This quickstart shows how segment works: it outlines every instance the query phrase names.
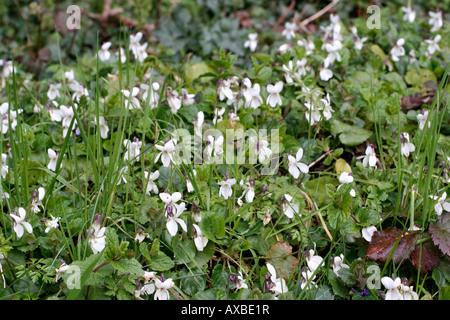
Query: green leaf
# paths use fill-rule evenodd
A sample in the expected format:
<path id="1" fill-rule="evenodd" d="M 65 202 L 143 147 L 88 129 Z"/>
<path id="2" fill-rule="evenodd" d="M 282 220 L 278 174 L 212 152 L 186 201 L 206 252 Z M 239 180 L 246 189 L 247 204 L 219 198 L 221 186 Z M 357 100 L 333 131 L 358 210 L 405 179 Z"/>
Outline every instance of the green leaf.
<path id="1" fill-rule="evenodd" d="M 347 268 L 340 268 L 338 272 L 338 277 L 342 280 L 344 284 L 350 287 L 354 286 L 356 283 L 356 278 L 354 274 Z"/>
<path id="2" fill-rule="evenodd" d="M 424 87 L 426 82 L 428 81 L 437 82 L 437 78 L 433 72 L 427 69 L 420 69 L 418 70 L 415 69 L 408 71 L 405 76 L 405 82 L 414 87 L 418 87 L 420 88 Z"/>
<path id="3" fill-rule="evenodd" d="M 292 276 L 293 272 L 299 263 L 299 261 L 292 254 L 292 247 L 285 242 L 277 242 L 271 247 L 267 253 L 267 257 L 270 262 L 276 270 L 278 276 L 283 278 L 287 280 Z"/>
<path id="4" fill-rule="evenodd" d="M 334 298 L 331 292 L 331 290 L 329 286 L 325 285 L 322 285 L 318 287 L 315 293 L 315 300 L 334 300 Z"/>
<path id="5" fill-rule="evenodd" d="M 343 298 L 348 298 L 348 295 L 349 291 L 346 287 L 342 280 L 338 278 L 332 269 L 328 269 L 328 279 L 332 285 L 332 289 L 335 295 L 336 295 Z"/>
<path id="6" fill-rule="evenodd" d="M 339 135 L 340 140 L 344 145 L 353 146 L 358 145 L 369 139 L 372 134 L 372 132 L 368 130 L 355 126 L 347 124 L 338 120 L 333 120 L 331 124 L 331 133 L 335 135 Z"/>
<path id="7" fill-rule="evenodd" d="M 214 268 L 212 272 L 211 278 L 213 287 L 221 290 L 226 291 L 227 289 L 228 278 L 229 274 L 222 264 L 217 264 Z"/>
<path id="8" fill-rule="evenodd" d="M 272 68 L 268 67 L 269 66 L 265 66 L 260 70 L 259 71 L 257 75 L 257 79 L 261 81 L 262 82 L 266 82 L 272 75 Z"/>
<path id="9" fill-rule="evenodd" d="M 189 85 L 195 80 L 204 74 L 212 73 L 215 71 L 205 62 L 199 62 L 188 65 L 185 70 L 185 80 L 188 85 Z M 202 77 L 202 81 L 205 82 L 211 80 L 211 77 Z"/>
<path id="10" fill-rule="evenodd" d="M 343 210 L 339 208 L 335 207 L 329 207 L 327 211 L 327 220 L 332 228 L 334 229 L 338 229 L 350 216 L 350 211 L 348 210 Z"/>
<path id="11" fill-rule="evenodd" d="M 338 175 L 339 175 L 344 172 L 351 173 L 351 167 L 344 159 L 340 158 L 336 160 L 335 166 L 335 170 Z"/>
<path id="12" fill-rule="evenodd" d="M 145 259 L 149 260 L 151 259 L 150 255 L 150 251 L 148 247 L 148 243 L 142 242 L 139 246 L 139 250 L 144 257 Z"/>
<path id="13" fill-rule="evenodd" d="M 193 296 L 192 295 L 191 300 L 219 300 L 219 297 L 223 291 L 219 289 L 213 288 L 212 289 L 204 290 L 205 291 L 200 291 Z"/>
<path id="14" fill-rule="evenodd" d="M 144 270 L 142 268 L 141 264 L 135 258 L 127 259 L 123 258 L 118 260 L 111 263 L 116 270 L 120 272 L 123 272 L 133 274 L 138 276 L 142 276 L 144 274 Z"/>
<path id="15" fill-rule="evenodd" d="M 355 216 L 357 219 L 360 225 L 365 227 L 373 225 L 376 225 L 379 221 L 379 216 L 378 212 L 374 209 L 368 208 L 359 208 L 356 213 Z"/>
<path id="16" fill-rule="evenodd" d="M 195 269 L 189 273 L 186 269 L 182 269 L 179 274 L 179 276 L 181 279 L 181 287 L 186 294 L 190 296 L 194 295 L 198 292 L 204 290 L 206 286 L 206 275 L 201 269 Z"/>
<path id="17" fill-rule="evenodd" d="M 440 300 L 450 300 L 450 286 L 447 286 L 445 287 L 440 290 L 439 299 Z"/>
<path id="18" fill-rule="evenodd" d="M 330 176 L 323 176 L 318 178 L 309 180 L 304 184 L 307 190 L 308 195 L 316 201 L 319 206 L 329 203 L 331 200 L 328 195 L 326 191 L 326 185 L 331 184 L 336 187 L 339 185 L 339 181 L 337 179 Z"/>
<path id="19" fill-rule="evenodd" d="M 119 245 L 119 243 L 118 236 L 115 229 L 111 228 L 107 228 L 105 232 L 106 245 L 104 250 L 105 254 L 105 260 L 110 262 L 114 260 L 116 258 L 120 258 L 117 256 Z"/>
<path id="20" fill-rule="evenodd" d="M 156 271 L 164 271 L 169 270 L 175 266 L 175 264 L 173 260 L 163 252 L 159 250 L 158 254 L 152 257 L 149 264 L 150 269 Z"/>
<path id="21" fill-rule="evenodd" d="M 207 238 L 213 241 L 217 239 L 223 238 L 225 234 L 225 223 L 223 218 L 218 214 L 214 212 L 205 212 L 199 225 L 202 232 Z"/>
<path id="22" fill-rule="evenodd" d="M 73 300 L 77 299 L 82 289 L 91 277 L 92 275 L 92 271 L 99 265 L 102 260 L 104 251 L 100 252 L 101 253 L 91 255 L 86 259 L 82 261 L 75 261 L 70 264 L 71 266 L 66 274 L 63 278 L 66 283 L 70 289 L 69 293 L 67 296 L 66 300 Z M 68 271 L 73 269 L 73 272 Z"/>

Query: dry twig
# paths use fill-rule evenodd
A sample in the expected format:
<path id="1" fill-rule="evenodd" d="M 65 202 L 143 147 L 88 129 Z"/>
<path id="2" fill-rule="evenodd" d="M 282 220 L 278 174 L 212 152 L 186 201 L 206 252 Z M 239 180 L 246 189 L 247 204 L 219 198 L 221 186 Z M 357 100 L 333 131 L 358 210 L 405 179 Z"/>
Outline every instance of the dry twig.
<path id="1" fill-rule="evenodd" d="M 329 4 L 322 9 L 306 19 L 301 22 L 300 23 L 298 29 L 297 27 L 297 31 L 299 31 L 299 29 L 304 30 L 306 25 L 315 20 L 327 12 L 335 6 L 339 1 L 340 0 L 332 0 Z"/>

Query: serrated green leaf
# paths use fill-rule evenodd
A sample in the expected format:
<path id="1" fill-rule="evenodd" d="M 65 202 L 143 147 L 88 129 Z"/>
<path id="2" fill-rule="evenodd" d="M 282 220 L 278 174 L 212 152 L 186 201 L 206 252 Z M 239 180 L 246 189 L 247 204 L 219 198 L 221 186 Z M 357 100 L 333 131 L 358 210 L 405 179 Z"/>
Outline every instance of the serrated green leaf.
<path id="1" fill-rule="evenodd" d="M 138 276 L 142 276 L 144 274 L 144 270 L 142 268 L 141 264 L 135 259 L 133 258 L 129 259 L 123 258 L 116 261 L 112 261 L 111 263 L 113 266 L 117 271 L 122 272 L 133 274 Z"/>
<path id="2" fill-rule="evenodd" d="M 113 261 L 116 257 L 116 255 L 118 251 L 119 245 L 119 241 L 118 236 L 115 229 L 111 228 L 107 228 L 105 232 L 105 239 L 106 243 L 104 251 L 105 253 L 105 257 L 106 261 Z"/>
<path id="3" fill-rule="evenodd" d="M 355 275 L 351 272 L 349 268 L 340 268 L 338 272 L 338 278 L 342 280 L 344 284 L 350 287 L 354 286 L 356 283 L 356 279 Z"/>

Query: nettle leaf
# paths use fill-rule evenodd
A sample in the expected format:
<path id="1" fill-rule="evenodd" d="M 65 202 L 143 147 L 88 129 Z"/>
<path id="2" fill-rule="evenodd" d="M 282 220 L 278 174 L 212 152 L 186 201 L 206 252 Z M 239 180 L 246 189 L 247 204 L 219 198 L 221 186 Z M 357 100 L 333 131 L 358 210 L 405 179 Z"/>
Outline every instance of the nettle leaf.
<path id="1" fill-rule="evenodd" d="M 278 275 L 286 280 L 290 278 L 294 270 L 299 262 L 292 254 L 292 246 L 288 245 L 288 243 L 280 241 L 271 246 L 271 247 L 267 253 L 268 261 L 273 265 L 276 270 Z"/>
<path id="2" fill-rule="evenodd" d="M 340 208 L 330 207 L 327 211 L 327 220 L 330 225 L 331 228 L 336 229 L 342 225 L 346 220 L 350 218 L 350 211 L 341 209 Z"/>
<path id="3" fill-rule="evenodd" d="M 438 217 L 436 221 L 432 224 L 430 224 L 429 229 L 431 235 L 433 240 L 434 244 L 437 245 L 442 252 L 447 255 L 450 255 L 450 213 L 445 213 Z"/>
<path id="4" fill-rule="evenodd" d="M 390 256 L 390 255 L 393 250 L 392 259 L 396 265 L 405 259 L 409 259 L 414 248 L 415 242 L 420 233 L 416 231 L 410 232 L 401 230 L 396 228 L 391 227 L 384 230 L 374 232 L 372 238 L 367 247 L 366 258 L 373 260 L 378 260 L 382 262 L 386 262 Z"/>
<path id="5" fill-rule="evenodd" d="M 440 251 L 438 247 L 434 245 L 432 241 L 426 241 L 421 245 L 416 245 L 411 258 L 413 265 L 423 274 L 428 272 L 432 270 L 440 265 Z"/>
<path id="6" fill-rule="evenodd" d="M 135 258 L 128 259 L 123 258 L 112 262 L 113 267 L 120 272 L 124 272 L 133 274 L 138 276 L 142 276 L 144 274 L 144 270 L 143 270 L 141 265 Z"/>
<path id="7" fill-rule="evenodd" d="M 348 268 L 340 268 L 338 272 L 338 277 L 343 281 L 345 285 L 350 286 L 354 286 L 356 283 L 356 278 L 354 273 Z"/>
<path id="8" fill-rule="evenodd" d="M 116 256 L 118 252 L 119 245 L 119 241 L 118 236 L 115 229 L 111 228 L 107 228 L 105 232 L 106 245 L 104 250 L 105 254 L 105 258 L 107 261 L 111 261 L 116 258 Z"/>
<path id="9" fill-rule="evenodd" d="M 371 208 L 361 208 L 359 209 L 358 209 L 355 215 L 360 225 L 366 227 L 377 224 L 378 223 L 380 218 L 378 213 L 375 209 Z"/>

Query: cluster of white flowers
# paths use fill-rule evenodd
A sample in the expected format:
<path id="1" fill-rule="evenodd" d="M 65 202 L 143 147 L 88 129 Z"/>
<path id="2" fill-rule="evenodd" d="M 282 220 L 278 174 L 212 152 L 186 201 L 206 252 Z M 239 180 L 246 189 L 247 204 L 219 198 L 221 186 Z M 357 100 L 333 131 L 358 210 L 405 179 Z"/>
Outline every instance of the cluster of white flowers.
<path id="1" fill-rule="evenodd" d="M 8 155 L 4 153 L 2 153 L 1 156 L 1 165 L 0 170 L 1 176 L 4 180 L 9 172 L 9 166 L 7 162 Z"/>
<path id="2" fill-rule="evenodd" d="M 141 43 L 143 36 L 142 32 L 139 32 L 134 35 L 130 35 L 129 49 L 133 55 L 134 59 L 135 59 L 141 63 L 148 57 L 147 48 L 148 46 L 148 42 Z M 112 56 L 110 50 L 112 44 L 108 41 L 103 43 L 97 54 L 100 61 L 109 61 Z M 123 65 L 127 60 L 127 55 L 124 49 L 121 47 L 115 52 L 115 56 Z"/>
<path id="3" fill-rule="evenodd" d="M 324 42 L 321 49 L 326 51 L 327 55 L 323 62 L 323 66 L 320 72 L 320 77 L 322 81 L 327 81 L 333 77 L 333 72 L 329 67 L 333 65 L 335 61 L 340 62 L 342 58 L 339 52 L 343 47 L 342 40 L 343 42 L 343 38 L 341 34 L 341 30 L 340 17 L 331 13 L 330 18 L 331 24 L 326 27 L 322 27 L 324 34 L 323 36 Z M 357 29 L 354 29 L 354 37 Z"/>
<path id="4" fill-rule="evenodd" d="M 161 102 L 161 93 L 159 92 L 160 86 L 158 82 L 153 82 L 151 86 L 141 83 L 139 87 L 134 87 L 130 90 L 126 89 L 121 90 L 121 91 L 125 98 L 124 104 L 127 109 L 141 109 L 148 103 L 149 107 L 152 109 L 156 108 Z M 181 95 L 170 87 L 166 87 L 166 101 L 172 113 L 175 115 L 182 106 L 188 106 L 195 103 L 195 94 L 189 94 L 185 88 L 181 88 Z"/>
<path id="5" fill-rule="evenodd" d="M 289 291 L 289 289 L 286 283 L 285 279 L 282 278 L 277 276 L 277 274 L 276 270 L 273 265 L 267 262 L 266 266 L 269 272 L 269 274 L 265 276 L 266 284 L 266 290 L 271 292 L 273 293 L 275 298 L 279 295 L 283 293 L 285 293 Z"/>
<path id="6" fill-rule="evenodd" d="M 429 11 L 428 14 L 428 23 L 430 27 L 430 32 L 434 33 L 440 30 L 443 26 L 442 11 L 434 12 Z M 392 61 L 396 62 L 400 60 L 400 57 L 405 56 L 406 52 L 403 46 L 405 45 L 405 38 L 398 38 L 395 43 L 391 49 L 390 53 Z M 441 34 L 437 34 L 430 38 L 431 39 L 426 39 L 425 42 L 428 46 L 425 54 L 429 57 L 433 56 L 435 52 L 440 51 L 439 43 L 441 39 Z M 415 9 L 408 6 L 409 7 L 400 7 L 404 14 L 403 16 L 403 20 L 412 23 L 416 20 L 416 13 Z M 411 49 L 409 53 L 410 59 L 411 62 L 416 61 L 416 53 L 414 49 Z"/>
<path id="7" fill-rule="evenodd" d="M 219 79 L 218 88 L 219 100 L 222 101 L 226 100 L 227 105 L 234 107 L 234 112 L 230 113 L 229 117 L 238 120 L 237 113 L 241 107 L 256 109 L 262 105 L 264 101 L 261 95 L 261 89 L 258 83 L 253 84 L 249 78 L 244 78 L 240 86 L 236 77 L 228 79 Z M 268 84 L 266 88 L 268 95 L 266 99 L 266 104 L 275 109 L 278 105 L 284 105 L 280 94 L 283 89 L 283 81 L 279 81 L 274 84 Z M 223 119 L 220 117 L 224 114 L 225 109 L 220 110 L 216 110 L 216 116 L 213 123 L 219 122 Z M 233 88 L 238 88 L 238 90 L 233 90 Z"/>
<path id="8" fill-rule="evenodd" d="M 31 234 L 33 233 L 33 228 L 31 224 L 29 222 L 25 221 L 26 215 L 26 211 L 24 208 L 20 207 L 17 211 L 13 211 L 10 215 L 13 220 L 13 228 L 18 238 L 21 238 L 24 234 L 24 230 Z"/>
<path id="9" fill-rule="evenodd" d="M 169 292 L 174 285 L 175 285 L 172 278 L 165 279 L 163 275 L 161 277 L 157 277 L 155 272 L 150 272 L 146 271 L 142 277 L 143 277 L 145 281 L 143 285 L 139 283 L 138 287 L 135 291 L 135 297 L 140 300 L 143 300 L 140 295 L 149 295 L 154 294 L 154 300 L 170 300 L 170 296 Z"/>
<path id="10" fill-rule="evenodd" d="M 381 281 L 387 291 L 385 294 L 385 300 L 418 300 L 418 296 L 416 292 L 414 292 L 412 286 L 408 286 L 401 281 L 398 277 L 394 279 L 389 277 L 381 277 Z"/>
<path id="11" fill-rule="evenodd" d="M 0 105 L 0 114 L 2 123 L 1 128 L 2 134 L 6 134 L 10 128 L 14 131 L 15 131 L 17 124 L 17 116 L 23 112 L 23 109 L 20 109 L 14 110 L 10 107 L 8 102 L 4 102 L 4 103 Z"/>
<path id="12" fill-rule="evenodd" d="M 303 58 L 295 61 L 295 66 L 293 60 L 289 60 L 288 65 L 283 65 L 282 67 L 285 72 L 285 80 L 287 84 L 292 84 L 297 85 L 302 82 L 302 77 L 306 75 L 308 70 L 311 71 L 311 70 L 307 65 L 307 58 Z M 293 82 L 295 78 L 296 82 Z"/>
<path id="13" fill-rule="evenodd" d="M 395 44 L 390 51 L 391 59 L 396 62 L 400 60 L 400 56 L 401 57 L 405 55 L 405 50 L 403 46 L 405 43 L 405 42 L 404 38 L 401 38 L 397 40 Z"/>

